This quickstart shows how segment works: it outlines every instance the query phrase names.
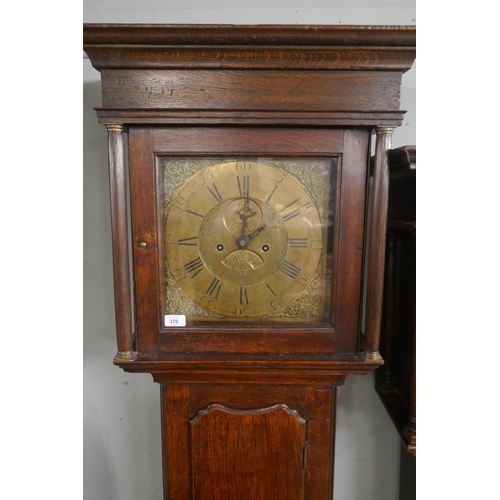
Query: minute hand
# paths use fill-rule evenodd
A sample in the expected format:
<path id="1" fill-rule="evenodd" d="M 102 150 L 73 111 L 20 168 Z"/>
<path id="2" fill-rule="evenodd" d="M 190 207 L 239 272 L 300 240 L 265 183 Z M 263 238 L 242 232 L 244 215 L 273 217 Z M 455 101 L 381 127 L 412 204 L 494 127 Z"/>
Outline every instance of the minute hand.
<path id="1" fill-rule="evenodd" d="M 250 240 L 251 240 L 257 236 L 261 232 L 266 228 L 267 224 L 267 223 L 262 226 L 246 237 Z"/>
<path id="2" fill-rule="evenodd" d="M 259 229 L 256 229 L 253 233 L 248 235 L 247 238 L 250 240 L 252 240 L 262 232 L 273 219 L 274 217 L 270 219 L 265 223 L 265 224 L 259 227 Z"/>

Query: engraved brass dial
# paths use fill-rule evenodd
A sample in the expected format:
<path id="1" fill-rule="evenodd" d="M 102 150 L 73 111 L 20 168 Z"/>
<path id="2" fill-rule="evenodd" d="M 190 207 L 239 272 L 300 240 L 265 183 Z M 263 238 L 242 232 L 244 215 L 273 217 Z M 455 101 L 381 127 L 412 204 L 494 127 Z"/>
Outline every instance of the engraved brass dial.
<path id="1" fill-rule="evenodd" d="M 177 191 L 169 207 L 165 228 L 166 256 L 171 275 L 178 285 L 192 300 L 203 308 L 223 317 L 234 318 L 263 318 L 285 308 L 301 295 L 314 278 L 321 259 L 323 244 L 323 231 L 318 209 L 306 188 L 293 175 L 272 164 L 250 161 L 241 162 L 231 161 L 216 164 L 203 169 L 186 180 Z"/>

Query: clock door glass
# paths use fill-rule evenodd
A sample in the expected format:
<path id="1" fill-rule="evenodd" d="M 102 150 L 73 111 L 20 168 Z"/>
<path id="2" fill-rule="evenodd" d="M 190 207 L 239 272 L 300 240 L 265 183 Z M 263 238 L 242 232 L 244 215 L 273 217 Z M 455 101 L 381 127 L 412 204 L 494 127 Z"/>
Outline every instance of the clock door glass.
<path id="1" fill-rule="evenodd" d="M 158 161 L 163 180 L 161 231 L 163 238 L 163 263 L 162 302 L 164 314 L 170 316 L 185 315 L 188 322 L 204 321 L 263 322 L 323 322 L 326 316 L 329 299 L 329 258 L 331 248 L 336 165 L 336 158 L 293 159 L 219 158 L 171 158 L 159 157 Z"/>

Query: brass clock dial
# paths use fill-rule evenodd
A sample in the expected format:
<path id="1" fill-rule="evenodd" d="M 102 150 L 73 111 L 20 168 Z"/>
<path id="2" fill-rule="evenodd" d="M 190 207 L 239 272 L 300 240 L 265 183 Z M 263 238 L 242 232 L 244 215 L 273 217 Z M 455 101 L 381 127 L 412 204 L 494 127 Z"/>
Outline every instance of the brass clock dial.
<path id="1" fill-rule="evenodd" d="M 203 169 L 183 182 L 170 203 L 165 226 L 166 258 L 171 275 L 181 290 L 198 305 L 220 317 L 235 318 L 263 318 L 285 308 L 302 295 L 317 273 L 324 247 L 323 228 L 317 206 L 305 186 L 293 175 L 273 164 L 254 161 L 230 161 L 216 164 Z"/>

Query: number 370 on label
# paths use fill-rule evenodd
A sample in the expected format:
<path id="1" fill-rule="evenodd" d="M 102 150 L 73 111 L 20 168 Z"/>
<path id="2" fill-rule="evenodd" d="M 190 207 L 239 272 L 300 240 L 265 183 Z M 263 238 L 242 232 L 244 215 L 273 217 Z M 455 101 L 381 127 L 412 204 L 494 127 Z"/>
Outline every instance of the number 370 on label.
<path id="1" fill-rule="evenodd" d="M 186 316 L 184 315 L 165 315 L 164 318 L 165 327 L 182 327 L 186 326 Z"/>

